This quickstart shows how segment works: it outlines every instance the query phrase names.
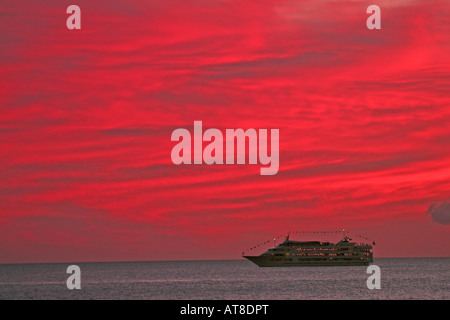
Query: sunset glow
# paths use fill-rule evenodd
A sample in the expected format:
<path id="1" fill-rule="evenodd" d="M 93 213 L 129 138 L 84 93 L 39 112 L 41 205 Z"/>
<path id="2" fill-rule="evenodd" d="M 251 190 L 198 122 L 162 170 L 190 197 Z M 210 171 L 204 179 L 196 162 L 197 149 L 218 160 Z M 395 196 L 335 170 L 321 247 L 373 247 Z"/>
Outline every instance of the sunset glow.
<path id="1" fill-rule="evenodd" d="M 366 29 L 368 1 L 208 1 L 154 0 L 112 1 L 75 1 L 82 9 L 82 30 L 70 31 L 66 29 L 66 6 L 59 1 L 27 2 L 19 0 L 0 4 L 0 263 L 79 261 L 218 259 L 238 259 L 245 248 L 291 230 L 319 231 L 347 229 L 376 240 L 375 257 L 395 257 L 450 256 L 450 8 L 448 1 L 376 1 L 382 9 L 382 30 Z M 260 165 L 173 165 L 171 133 L 178 128 L 193 130 L 193 121 L 202 121 L 207 128 L 279 129 L 279 169 L 276 175 L 260 175 Z"/>

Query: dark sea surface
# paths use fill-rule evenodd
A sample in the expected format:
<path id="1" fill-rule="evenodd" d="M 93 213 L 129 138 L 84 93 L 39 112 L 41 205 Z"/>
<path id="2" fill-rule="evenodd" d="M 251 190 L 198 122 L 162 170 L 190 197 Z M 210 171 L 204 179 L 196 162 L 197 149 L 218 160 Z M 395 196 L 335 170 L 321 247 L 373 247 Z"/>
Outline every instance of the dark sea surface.
<path id="1" fill-rule="evenodd" d="M 0 265 L 0 299 L 213 299 L 274 299 L 278 300 L 295 299 L 450 299 L 450 258 L 408 258 L 384 259 L 378 258 L 373 262 L 381 268 L 381 289 L 368 290 L 366 280 L 371 275 L 366 273 L 367 267 L 302 267 L 280 268 L 261 268 L 246 260 L 200 261 L 136 262 L 74 263 L 81 268 L 81 290 L 69 290 L 66 285 L 67 278 L 66 269 L 72 263 L 28 264 L 16 264 Z"/>

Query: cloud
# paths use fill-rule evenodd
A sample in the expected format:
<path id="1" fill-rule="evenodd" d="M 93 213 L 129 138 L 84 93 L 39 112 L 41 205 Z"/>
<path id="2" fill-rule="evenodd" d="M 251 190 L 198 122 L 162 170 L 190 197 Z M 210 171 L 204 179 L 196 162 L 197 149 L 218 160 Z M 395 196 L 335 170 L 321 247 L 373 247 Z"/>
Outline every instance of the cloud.
<path id="1" fill-rule="evenodd" d="M 444 201 L 443 203 L 437 204 L 435 203 L 430 205 L 428 209 L 428 214 L 430 214 L 433 221 L 440 224 L 446 224 L 444 225 L 450 224 L 450 202 Z"/>
<path id="2" fill-rule="evenodd" d="M 293 1 L 289 0 L 245 1 L 147 1 L 143 0 L 121 1 L 76 1 L 82 10 L 82 31 L 70 33 L 65 26 L 66 13 L 57 0 L 39 1 L 9 0 L 0 10 L 0 186 L 0 262 L 73 260 L 172 259 L 205 259 L 204 242 L 216 258 L 233 258 L 243 244 L 258 232 L 269 234 L 298 226 L 319 230 L 341 226 L 351 227 L 380 226 L 409 218 L 417 222 L 434 199 L 447 199 L 450 186 L 449 147 L 450 96 L 447 92 L 450 85 L 450 7 L 443 1 L 380 0 L 383 9 L 381 33 L 365 28 L 366 6 L 355 0 Z M 169 156 L 174 144 L 169 137 L 175 128 L 193 129 L 194 120 L 202 120 L 205 128 L 280 129 L 280 171 L 276 176 L 260 177 L 260 165 L 174 166 Z M 413 240 L 415 255 L 448 255 L 440 233 L 429 231 L 434 243 L 422 244 L 422 239 Z M 401 244 L 387 247 L 381 255 L 405 254 Z M 442 221 L 438 204 L 431 208 L 434 221 Z M 231 237 L 235 245 L 216 249 Z M 385 243 L 399 243 L 393 238 L 385 238 Z M 400 231 L 410 234 L 409 224 Z"/>

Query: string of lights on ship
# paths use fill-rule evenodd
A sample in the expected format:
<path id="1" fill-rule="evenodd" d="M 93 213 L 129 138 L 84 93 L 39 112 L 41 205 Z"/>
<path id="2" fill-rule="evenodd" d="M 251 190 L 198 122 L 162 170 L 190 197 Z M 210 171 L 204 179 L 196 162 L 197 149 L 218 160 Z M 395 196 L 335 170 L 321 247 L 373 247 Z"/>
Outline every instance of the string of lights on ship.
<path id="1" fill-rule="evenodd" d="M 289 231 L 288 235 L 295 234 L 335 234 L 339 233 L 350 234 L 348 231 L 344 230 L 337 230 L 335 231 Z M 275 241 L 280 238 L 285 238 L 287 234 L 283 234 L 275 236 L 273 240 L 267 240 L 245 250 L 245 252 L 250 251 L 257 248 L 265 245 L 271 243 L 271 241 Z M 375 241 L 369 238 L 357 234 L 351 233 L 351 235 L 372 242 L 374 246 L 375 245 Z"/>

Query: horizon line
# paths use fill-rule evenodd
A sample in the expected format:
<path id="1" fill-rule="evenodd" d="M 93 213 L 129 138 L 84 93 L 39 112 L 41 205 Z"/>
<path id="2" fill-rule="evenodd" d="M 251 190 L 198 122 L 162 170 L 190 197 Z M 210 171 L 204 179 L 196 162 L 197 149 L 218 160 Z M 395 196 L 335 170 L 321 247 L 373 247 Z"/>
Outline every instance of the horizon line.
<path id="1" fill-rule="evenodd" d="M 91 263 L 125 263 L 158 262 L 184 262 L 217 261 L 249 261 L 244 258 L 242 259 L 201 259 L 179 260 L 122 260 L 120 261 L 116 260 L 106 261 L 75 261 L 67 262 L 69 261 L 53 262 L 8 262 L 4 263 L 0 262 L 0 266 L 3 265 L 12 265 L 35 264 L 69 264 L 84 263 L 82 264 Z M 435 259 L 450 258 L 449 256 L 437 256 L 439 257 L 433 256 L 435 257 L 382 257 L 374 258 L 374 260 L 379 259 Z"/>

